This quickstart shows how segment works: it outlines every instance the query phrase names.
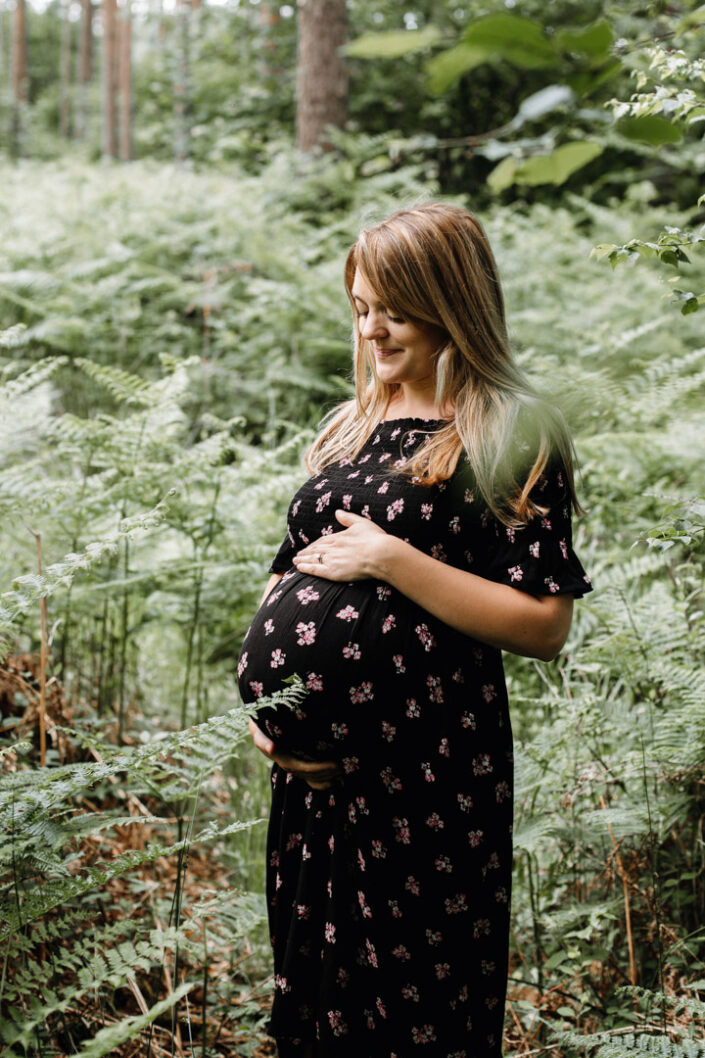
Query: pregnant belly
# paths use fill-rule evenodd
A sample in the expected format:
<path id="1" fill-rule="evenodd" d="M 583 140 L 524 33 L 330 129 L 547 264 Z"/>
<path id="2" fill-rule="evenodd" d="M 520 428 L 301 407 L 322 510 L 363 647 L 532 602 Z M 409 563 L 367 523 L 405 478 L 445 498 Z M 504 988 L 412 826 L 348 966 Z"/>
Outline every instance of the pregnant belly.
<path id="1" fill-rule="evenodd" d="M 246 636 L 237 670 L 242 701 L 250 703 L 281 689 L 288 676 L 299 675 L 309 692 L 298 708 L 264 706 L 256 720 L 278 747 L 306 757 L 340 759 L 363 748 L 373 731 L 379 733 L 381 725 L 394 726 L 394 710 L 414 710 L 420 686 L 427 701 L 434 688 L 433 680 L 441 680 L 438 621 L 386 585 L 370 580 L 341 584 L 290 570 L 261 605 Z M 440 634 L 457 635 L 445 626 L 440 625 Z"/>

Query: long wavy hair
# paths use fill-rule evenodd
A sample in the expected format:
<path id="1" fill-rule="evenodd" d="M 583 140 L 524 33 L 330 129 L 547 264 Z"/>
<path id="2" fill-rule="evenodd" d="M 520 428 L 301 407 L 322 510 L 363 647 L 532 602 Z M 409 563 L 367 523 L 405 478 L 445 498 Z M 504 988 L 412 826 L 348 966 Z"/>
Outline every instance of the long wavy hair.
<path id="1" fill-rule="evenodd" d="M 450 478 L 464 454 L 474 475 L 477 488 L 493 514 L 507 525 L 520 526 L 544 510 L 530 497 L 550 458 L 557 458 L 565 467 L 572 504 L 579 511 L 573 480 L 573 448 L 560 411 L 538 395 L 512 357 L 508 340 L 501 283 L 489 242 L 478 220 L 466 209 L 441 203 L 427 203 L 398 211 L 385 220 L 361 232 L 349 252 L 345 268 L 345 284 L 353 311 L 355 398 L 331 411 L 305 459 L 311 474 L 344 457 L 355 458 L 386 411 L 400 386 L 383 382 L 377 376 L 372 342 L 361 337 L 351 291 L 358 270 L 388 311 L 424 329 L 439 328 L 443 334 L 435 358 L 436 402 L 454 417 L 430 436 L 399 470 L 422 484 L 431 485 Z M 516 453 L 525 451 L 524 466 Z"/>

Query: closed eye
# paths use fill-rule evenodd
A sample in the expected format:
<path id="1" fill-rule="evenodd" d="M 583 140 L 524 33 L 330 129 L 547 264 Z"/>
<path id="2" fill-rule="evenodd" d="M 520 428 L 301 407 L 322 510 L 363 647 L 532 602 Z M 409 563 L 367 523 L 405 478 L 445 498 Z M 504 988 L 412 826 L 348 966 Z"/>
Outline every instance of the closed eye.
<path id="1" fill-rule="evenodd" d="M 383 309 L 383 311 L 389 321 L 396 324 L 402 324 L 406 322 L 403 318 L 391 315 L 387 311 Z M 356 318 L 362 318 L 368 315 L 368 310 L 356 309 Z"/>

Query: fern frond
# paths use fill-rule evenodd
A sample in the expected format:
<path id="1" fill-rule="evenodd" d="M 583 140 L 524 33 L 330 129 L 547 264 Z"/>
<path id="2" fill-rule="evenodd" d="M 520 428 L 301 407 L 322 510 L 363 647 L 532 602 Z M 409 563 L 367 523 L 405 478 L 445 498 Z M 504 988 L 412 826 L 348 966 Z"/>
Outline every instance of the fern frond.
<path id="1" fill-rule="evenodd" d="M 194 987 L 193 983 L 184 982 L 164 999 L 154 1004 L 146 1014 L 128 1016 L 111 1026 L 100 1029 L 93 1039 L 84 1044 L 77 1054 L 77 1058 L 102 1058 L 136 1037 L 159 1017 L 176 1006 L 187 993 Z"/>
<path id="2" fill-rule="evenodd" d="M 105 387 L 116 401 L 121 404 L 145 406 L 148 402 L 148 396 L 150 388 L 149 383 L 143 378 L 118 367 L 98 364 L 94 361 L 82 357 L 74 358 L 74 362 L 88 376 Z"/>

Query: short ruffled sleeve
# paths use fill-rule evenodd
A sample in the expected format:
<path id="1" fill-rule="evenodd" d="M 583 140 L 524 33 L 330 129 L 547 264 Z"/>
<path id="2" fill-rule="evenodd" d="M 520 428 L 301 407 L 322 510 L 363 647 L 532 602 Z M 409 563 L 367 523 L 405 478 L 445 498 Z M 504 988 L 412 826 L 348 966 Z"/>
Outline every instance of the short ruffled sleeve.
<path id="1" fill-rule="evenodd" d="M 269 573 L 274 574 L 285 573 L 292 567 L 295 550 L 294 544 L 291 535 L 291 531 L 287 527 L 287 533 L 269 568 Z"/>
<path id="2" fill-rule="evenodd" d="M 490 548 L 489 567 L 485 575 L 490 579 L 536 595 L 555 594 L 570 594 L 580 597 L 592 590 L 592 585 L 572 546 L 571 499 L 565 468 L 559 462 L 551 462 L 532 491 L 532 499 L 547 512 L 542 515 L 538 515 L 521 528 L 508 527 L 493 519 L 487 522 L 486 531 L 496 537 Z"/>

